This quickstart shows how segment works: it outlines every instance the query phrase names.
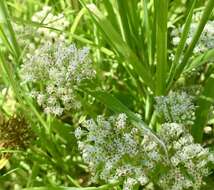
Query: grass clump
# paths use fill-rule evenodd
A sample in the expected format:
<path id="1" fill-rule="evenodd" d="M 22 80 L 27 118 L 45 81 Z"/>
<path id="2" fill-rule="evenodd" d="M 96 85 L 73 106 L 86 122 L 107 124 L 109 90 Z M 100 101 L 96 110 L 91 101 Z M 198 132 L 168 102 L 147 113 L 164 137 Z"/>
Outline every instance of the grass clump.
<path id="1" fill-rule="evenodd" d="M 1 117 L 0 128 L 0 190 L 53 190 L 141 190 L 209 190 L 213 190 L 214 148 L 214 131 L 213 112 L 214 94 L 213 85 L 214 81 L 213 18 L 214 0 L 173 0 L 143 0 L 121 1 L 117 0 L 101 1 L 77 0 L 47 0 L 43 1 L 33 0 L 16 1 L 12 0 L 0 0 L 0 112 Z"/>

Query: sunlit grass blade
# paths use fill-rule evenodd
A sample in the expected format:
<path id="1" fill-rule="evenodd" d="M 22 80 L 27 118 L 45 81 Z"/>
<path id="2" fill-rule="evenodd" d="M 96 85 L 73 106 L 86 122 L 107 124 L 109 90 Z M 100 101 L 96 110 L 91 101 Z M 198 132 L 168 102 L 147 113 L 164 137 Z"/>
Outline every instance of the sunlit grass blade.
<path id="1" fill-rule="evenodd" d="M 8 162 L 8 159 L 3 157 L 3 158 L 0 159 L 0 170 L 4 168 Z"/>
<path id="2" fill-rule="evenodd" d="M 73 34 L 75 33 L 75 29 L 76 30 L 79 23 L 81 19 L 86 12 L 87 11 L 86 8 L 82 8 L 79 12 L 77 16 L 75 18 L 70 29 L 69 38 L 71 42 L 72 40 Z"/>
<path id="3" fill-rule="evenodd" d="M 139 36 L 138 31 L 141 25 L 141 22 L 139 18 L 138 3 L 139 2 L 135 0 L 131 1 L 123 1 L 117 0 L 118 9 L 117 12 L 120 16 L 121 23 L 124 35 L 125 41 L 131 49 L 136 49 L 136 51 L 140 50 L 142 45 L 141 40 L 141 39 Z M 107 12 L 110 14 L 111 14 L 111 12 Z"/>
<path id="4" fill-rule="evenodd" d="M 19 170 L 19 168 L 15 168 L 15 169 L 10 170 L 6 173 L 0 176 L 0 179 L 5 177 L 13 173 L 18 170 Z"/>
<path id="5" fill-rule="evenodd" d="M 122 26 L 124 34 L 125 41 L 129 44 L 129 47 L 132 43 L 132 41 L 133 37 L 130 30 L 128 18 L 128 14 L 126 8 L 127 8 L 126 4 L 127 6 L 127 1 L 125 2 L 123 2 L 119 0 L 117 1 L 118 7 L 118 12 L 120 16 Z"/>

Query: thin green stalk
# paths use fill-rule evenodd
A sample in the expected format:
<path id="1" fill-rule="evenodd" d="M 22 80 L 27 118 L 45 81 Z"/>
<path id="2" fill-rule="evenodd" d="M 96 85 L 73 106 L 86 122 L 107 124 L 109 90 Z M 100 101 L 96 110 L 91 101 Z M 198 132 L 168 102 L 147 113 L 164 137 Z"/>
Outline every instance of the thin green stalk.
<path id="1" fill-rule="evenodd" d="M 81 187 L 77 180 L 73 179 L 71 176 L 67 175 L 67 178 L 70 180 L 68 181 L 72 181 L 70 182 L 77 187 Z"/>
<path id="2" fill-rule="evenodd" d="M 102 47 L 98 47 L 101 46 L 101 43 L 99 43 L 100 39 L 99 38 L 99 32 L 98 28 L 96 24 L 93 24 L 93 30 L 94 38 L 94 42 L 98 48 L 96 49 L 95 54 L 95 60 L 97 64 L 96 65 L 97 75 L 100 80 L 103 80 L 102 69 L 102 60 L 101 51 L 98 50 Z"/>
<path id="3" fill-rule="evenodd" d="M 26 188 L 22 190 L 109 190 L 119 185 L 121 183 L 117 182 L 115 182 L 113 183 L 104 185 L 97 187 L 54 187 L 48 186 L 50 187 L 46 186 L 48 187 L 38 187 Z"/>
<path id="4" fill-rule="evenodd" d="M 12 55 L 15 51 L 13 47 L 8 39 L 6 34 L 4 30 L 2 25 L 1 24 L 0 22 L 0 37 L 2 41 L 6 47 L 7 49 L 8 47 L 8 51 L 9 50 Z"/>
<path id="5" fill-rule="evenodd" d="M 146 97 L 145 104 L 145 122 L 149 123 L 149 122 L 151 118 L 152 108 L 152 102 L 153 104 L 152 99 L 151 93 L 150 95 L 149 93 Z"/>

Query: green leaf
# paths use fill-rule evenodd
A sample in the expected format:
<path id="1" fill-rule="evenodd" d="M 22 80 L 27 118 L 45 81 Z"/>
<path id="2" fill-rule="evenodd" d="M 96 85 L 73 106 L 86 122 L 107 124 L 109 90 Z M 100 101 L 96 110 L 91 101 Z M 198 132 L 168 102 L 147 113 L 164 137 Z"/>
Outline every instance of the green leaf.
<path id="1" fill-rule="evenodd" d="M 156 20 L 156 42 L 157 56 L 156 75 L 156 89 L 155 93 L 156 95 L 160 95 L 164 94 L 166 86 L 166 79 L 168 67 L 167 62 L 167 26 L 168 0 L 154 0 L 155 4 Z"/>
<path id="2" fill-rule="evenodd" d="M 145 35 L 145 36 L 147 39 L 148 55 L 149 64 L 152 65 L 152 56 L 153 52 L 151 51 L 153 51 L 152 46 L 152 31 L 149 18 L 149 13 L 147 5 L 148 7 L 148 0 L 143 0 L 143 5 L 144 19 Z"/>
<path id="3" fill-rule="evenodd" d="M 69 143 L 70 145 L 74 144 L 74 142 L 75 138 L 72 138 L 72 133 L 71 135 L 72 130 L 71 126 L 55 118 L 50 118 L 54 121 L 51 122 L 51 127 L 53 131 L 57 133 L 60 137 L 64 139 L 65 142 L 66 140 L 68 144 Z"/>
<path id="4" fill-rule="evenodd" d="M 212 50 L 209 50 L 206 52 L 197 56 L 198 57 L 195 57 L 191 60 L 190 60 L 188 64 L 185 68 L 184 72 L 186 72 L 190 71 L 195 68 L 197 68 L 204 64 L 208 62 L 214 62 L 214 49 L 210 49 Z"/>
<path id="5" fill-rule="evenodd" d="M 206 85 L 205 83 L 204 89 L 198 100 L 197 105 L 198 106 L 196 110 L 196 119 L 193 126 L 192 127 L 192 134 L 196 141 L 198 142 L 202 142 L 203 134 L 203 129 L 207 121 L 207 120 L 211 105 L 214 103 L 214 90 L 213 86 L 214 82 L 214 74 L 212 74 L 207 80 Z"/>

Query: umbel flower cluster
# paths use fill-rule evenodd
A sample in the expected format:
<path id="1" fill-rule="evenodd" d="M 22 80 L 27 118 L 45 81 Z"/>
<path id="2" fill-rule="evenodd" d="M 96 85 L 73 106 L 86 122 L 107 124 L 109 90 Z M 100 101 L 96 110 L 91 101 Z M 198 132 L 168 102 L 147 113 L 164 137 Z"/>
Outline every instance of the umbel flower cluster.
<path id="1" fill-rule="evenodd" d="M 204 29 L 196 46 L 194 50 L 194 53 L 199 53 L 204 52 L 210 49 L 213 49 L 214 47 L 214 22 L 213 20 L 209 20 L 206 24 Z M 192 22 L 190 28 L 189 34 L 187 40 L 187 45 L 189 45 L 192 39 L 194 34 L 196 31 L 202 15 L 202 12 L 198 12 L 194 14 Z M 177 46 L 180 40 L 180 37 L 182 33 L 183 29 L 183 27 L 179 27 L 172 30 L 173 44 Z"/>
<path id="2" fill-rule="evenodd" d="M 165 190 L 181 190 L 191 188 L 195 190 L 200 188 L 203 182 L 203 177 L 208 175 L 208 164 L 214 161 L 213 156 L 209 153 L 208 149 L 203 148 L 200 144 L 195 144 L 192 137 L 183 126 L 175 123 L 164 124 L 158 133 L 165 143 L 169 155 L 166 155 L 159 145 L 147 134 L 143 134 L 135 127 L 129 123 L 126 115 L 122 113 L 116 116 L 110 116 L 107 121 L 103 116 L 98 116 L 96 121 L 92 120 L 88 120 L 84 123 L 82 128 L 76 128 L 75 135 L 78 140 L 78 145 L 85 163 L 87 163 L 95 181 L 104 181 L 109 183 L 119 181 L 123 186 L 123 190 L 132 190 L 136 185 L 146 186 L 149 182 L 157 185 Z"/>
<path id="3" fill-rule="evenodd" d="M 47 44 L 36 50 L 34 54 L 30 59 L 25 61 L 21 69 L 21 74 L 23 83 L 32 84 L 35 88 L 32 89 L 31 94 L 37 101 L 38 104 L 43 108 L 46 113 L 50 113 L 60 117 L 64 112 L 81 108 L 81 104 L 78 99 L 76 91 L 76 87 L 80 85 L 83 80 L 90 79 L 95 76 L 95 72 L 92 68 L 91 60 L 88 58 L 89 49 L 85 47 L 82 49 L 77 49 L 75 45 L 66 46 L 62 43 L 55 43 L 53 44 Z"/>
<path id="4" fill-rule="evenodd" d="M 193 103 L 193 97 L 189 95 L 185 92 L 170 92 L 169 95 L 165 96 L 159 96 L 155 98 L 156 102 L 156 106 L 155 107 L 158 114 L 164 117 L 165 121 L 165 122 L 172 123 L 177 123 L 187 125 L 192 125 L 195 119 L 195 106 Z"/>
<path id="5" fill-rule="evenodd" d="M 173 123 L 165 123 L 159 132 L 159 136 L 163 139 L 167 147 L 168 152 L 170 160 L 170 164 L 165 173 L 160 176 L 158 180 L 159 185 L 162 189 L 171 190 L 180 190 L 187 189 L 200 190 L 202 185 L 204 185 L 203 178 L 209 175 L 209 165 L 214 163 L 214 157 L 213 153 L 209 152 L 209 148 L 204 148 L 199 144 L 194 143 L 193 138 L 185 127 L 179 124 Z"/>
<path id="6" fill-rule="evenodd" d="M 27 56 L 30 57 L 37 47 L 37 44 L 46 44 L 47 42 L 52 43 L 54 43 L 57 39 L 57 41 L 66 42 L 66 38 L 65 33 L 63 33 L 69 25 L 69 21 L 66 18 L 64 14 L 53 14 L 52 8 L 48 6 L 44 6 L 40 11 L 34 13 L 34 14 L 31 19 L 31 21 L 41 25 L 38 27 L 34 27 L 27 25 L 22 25 L 17 23 L 13 23 L 13 26 L 15 31 L 18 35 L 17 36 L 19 44 L 28 49 L 28 53 Z M 28 38 L 33 34 L 34 38 Z"/>
<path id="7" fill-rule="evenodd" d="M 119 180 L 124 181 L 124 190 L 132 189 L 135 185 L 139 183 L 144 185 L 148 182 L 148 178 L 145 174 L 141 165 L 141 163 L 144 153 L 143 154 L 144 149 L 141 145 L 141 138 L 139 138 L 139 133 L 138 129 L 130 125 L 128 125 L 126 120 L 127 118 L 125 114 L 120 114 L 117 116 L 112 116 L 107 120 L 102 116 L 98 116 L 96 122 L 93 120 L 87 120 L 83 125 L 85 129 L 77 128 L 75 134 L 76 138 L 79 140 L 78 143 L 79 148 L 82 152 L 82 156 L 84 161 L 89 165 L 90 172 L 92 173 L 94 181 L 104 180 L 106 182 L 113 182 Z"/>
<path id="8" fill-rule="evenodd" d="M 44 6 L 42 10 L 35 13 L 32 17 L 32 21 L 37 23 L 41 23 L 46 26 L 44 27 L 40 27 L 36 32 L 38 36 L 38 40 L 44 40 L 40 43 L 45 43 L 48 41 L 55 41 L 56 39 L 61 41 L 65 41 L 65 35 L 61 32 L 64 31 L 69 26 L 69 22 L 68 21 L 63 14 L 60 14 L 54 15 L 51 11 L 52 8 L 48 6 Z"/>

